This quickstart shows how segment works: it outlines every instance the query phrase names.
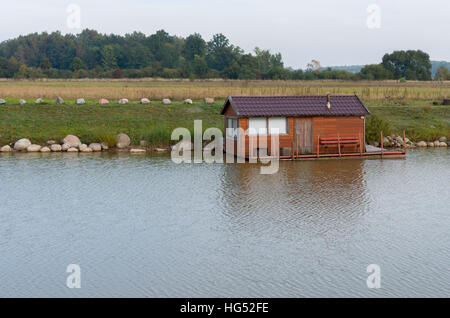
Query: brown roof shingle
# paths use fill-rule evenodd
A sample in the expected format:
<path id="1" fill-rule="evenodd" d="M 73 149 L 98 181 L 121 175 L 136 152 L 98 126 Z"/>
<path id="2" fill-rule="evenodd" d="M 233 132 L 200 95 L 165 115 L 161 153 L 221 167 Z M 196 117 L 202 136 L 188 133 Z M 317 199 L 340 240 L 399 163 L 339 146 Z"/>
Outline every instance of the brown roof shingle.
<path id="1" fill-rule="evenodd" d="M 224 114 L 226 108 L 229 104 L 239 116 L 246 117 L 252 116 L 256 117 L 261 116 L 363 116 L 369 114 L 368 110 L 357 95 L 330 95 L 331 110 L 327 108 L 328 99 L 328 95 L 318 95 L 314 96 L 281 96 L 259 97 L 237 96 L 229 96 L 220 114 Z"/>

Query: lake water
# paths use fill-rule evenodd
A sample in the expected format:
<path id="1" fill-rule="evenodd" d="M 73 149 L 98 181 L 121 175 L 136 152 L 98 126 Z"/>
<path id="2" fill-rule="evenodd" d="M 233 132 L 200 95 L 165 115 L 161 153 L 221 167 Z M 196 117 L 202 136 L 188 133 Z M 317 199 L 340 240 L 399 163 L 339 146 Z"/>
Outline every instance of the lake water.
<path id="1" fill-rule="evenodd" d="M 94 154 L 30 154 L 0 155 L 0 297 L 7 297 L 119 297 L 354 297 L 450 296 L 450 149 L 410 151 L 406 160 L 343 160 L 282 162 L 276 175 L 259 175 L 259 165 L 243 164 L 217 164 L 177 165 L 165 157 Z M 70 263 L 81 266 L 81 289 L 66 288 L 66 268 Z M 367 289 L 368 264 L 378 264 L 381 269 L 381 289 Z"/>

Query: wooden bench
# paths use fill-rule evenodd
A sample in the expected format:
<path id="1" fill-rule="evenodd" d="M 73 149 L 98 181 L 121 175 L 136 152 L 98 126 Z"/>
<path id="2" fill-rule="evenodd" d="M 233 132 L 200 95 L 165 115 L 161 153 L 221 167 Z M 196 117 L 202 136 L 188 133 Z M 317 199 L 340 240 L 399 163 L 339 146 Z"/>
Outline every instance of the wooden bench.
<path id="1" fill-rule="evenodd" d="M 339 155 L 341 154 L 341 146 L 350 145 L 354 145 L 358 147 L 361 153 L 362 150 L 361 145 L 361 141 L 359 137 L 320 137 L 320 144 L 323 145 L 338 145 Z"/>

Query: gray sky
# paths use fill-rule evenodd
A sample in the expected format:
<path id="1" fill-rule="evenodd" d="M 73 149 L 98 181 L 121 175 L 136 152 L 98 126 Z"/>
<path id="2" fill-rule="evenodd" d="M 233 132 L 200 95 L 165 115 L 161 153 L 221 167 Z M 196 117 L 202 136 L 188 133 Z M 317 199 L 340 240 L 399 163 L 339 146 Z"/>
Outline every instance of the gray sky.
<path id="1" fill-rule="evenodd" d="M 1 0 L 2 25 L 0 32 L 0 41 L 33 32 L 52 31 L 59 30 L 64 33 L 79 33 L 79 29 L 68 28 L 67 17 L 74 12 L 67 12 L 68 6 L 75 3 L 80 9 L 81 28 L 95 29 L 103 33 L 125 34 L 137 30 L 149 35 L 160 29 L 164 29 L 171 34 L 183 36 L 198 32 L 208 41 L 214 33 L 224 33 L 232 43 L 241 47 L 247 52 L 252 51 L 255 46 L 282 53 L 286 65 L 296 68 L 303 67 L 312 59 L 318 59 L 323 66 L 336 65 L 379 63 L 384 53 L 400 49 L 421 49 L 430 54 L 432 60 L 450 60 L 450 0 L 339 0 L 312 0 L 308 1 L 290 0 L 184 0 L 88 0 L 14 0 Z M 370 4 L 376 4 L 380 10 L 380 20 L 376 19 L 376 11 L 367 10 Z M 373 27 L 377 21 L 381 21 L 380 28 L 368 28 L 367 21 L 369 16 L 374 17 L 369 24 Z"/>

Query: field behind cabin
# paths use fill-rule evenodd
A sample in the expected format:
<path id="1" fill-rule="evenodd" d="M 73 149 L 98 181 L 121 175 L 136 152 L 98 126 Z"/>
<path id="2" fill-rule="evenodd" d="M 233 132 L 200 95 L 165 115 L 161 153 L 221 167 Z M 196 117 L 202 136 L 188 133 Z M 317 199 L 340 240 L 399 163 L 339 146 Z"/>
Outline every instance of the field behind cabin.
<path id="1" fill-rule="evenodd" d="M 413 140 L 425 139 L 431 140 L 438 136 L 450 136 L 450 107 L 432 104 L 450 96 L 450 82 L 437 83 L 433 82 L 410 82 L 406 83 L 386 82 L 290 81 L 237 81 L 215 80 L 196 81 L 182 80 L 147 80 L 141 81 L 105 80 L 53 81 L 0 81 L 0 98 L 6 99 L 6 105 L 0 106 L 0 145 L 7 144 L 21 138 L 29 138 L 34 143 L 44 143 L 48 140 L 58 140 L 69 134 L 78 135 L 84 143 L 97 142 L 114 143 L 114 136 L 118 133 L 127 133 L 135 144 L 144 139 L 154 146 L 167 146 L 170 142 L 171 133 L 174 128 L 181 127 L 192 129 L 194 120 L 203 120 L 203 128 L 216 127 L 223 129 L 224 121 L 219 112 L 227 96 L 232 95 L 250 95 L 254 96 L 275 95 L 312 95 L 329 93 L 336 94 L 358 94 L 375 116 L 390 124 L 393 133 L 401 133 L 404 129 Z M 214 97 L 217 102 L 212 105 L 206 105 L 203 101 L 203 97 Z M 138 102 L 141 97 L 151 98 L 152 104 L 142 105 Z M 106 105 L 98 105 L 98 98 L 108 98 L 112 104 Z M 168 107 L 160 102 L 162 98 L 171 98 L 174 102 Z M 86 98 L 87 105 L 75 105 L 75 98 Z M 65 100 L 65 105 L 57 105 L 54 100 L 57 96 L 62 96 Z M 129 98 L 130 104 L 118 105 L 117 100 L 121 98 Z M 181 101 L 186 98 L 194 99 L 194 105 L 184 105 Z M 39 97 L 44 98 L 45 104 L 35 105 L 34 100 Z M 27 101 L 27 105 L 19 105 L 20 97 Z"/>

